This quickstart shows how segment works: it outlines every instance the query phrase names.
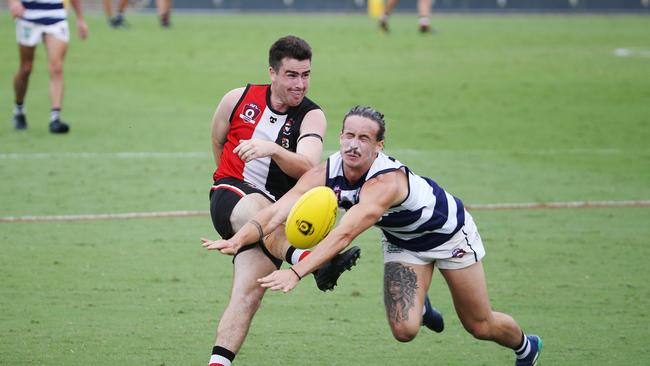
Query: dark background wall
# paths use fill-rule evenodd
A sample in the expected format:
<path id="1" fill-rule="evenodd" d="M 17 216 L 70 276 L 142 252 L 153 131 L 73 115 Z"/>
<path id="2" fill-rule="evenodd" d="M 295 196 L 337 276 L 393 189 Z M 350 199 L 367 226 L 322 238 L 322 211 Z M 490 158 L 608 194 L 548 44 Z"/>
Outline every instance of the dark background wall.
<path id="1" fill-rule="evenodd" d="M 650 13 L 650 0 L 435 0 L 434 11 L 443 12 L 473 11 L 502 12 L 530 11 L 535 12 L 575 12 L 622 11 L 646 13 Z M 368 0 L 174 0 L 174 8 L 205 9 L 232 11 L 322 11 L 345 12 L 366 12 Z M 414 11 L 418 0 L 402 0 L 398 6 L 398 11 Z M 153 2 L 149 7 L 153 7 Z"/>

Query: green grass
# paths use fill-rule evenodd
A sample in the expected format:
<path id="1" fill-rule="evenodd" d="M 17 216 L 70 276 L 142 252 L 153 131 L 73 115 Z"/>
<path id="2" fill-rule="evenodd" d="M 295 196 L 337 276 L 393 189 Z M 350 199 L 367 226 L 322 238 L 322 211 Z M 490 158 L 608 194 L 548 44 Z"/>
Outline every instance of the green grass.
<path id="1" fill-rule="evenodd" d="M 0 73 L 1 77 L 0 130 L 0 216 L 75 214 L 207 209 L 207 195 L 214 166 L 208 149 L 211 115 L 224 92 L 247 83 L 267 82 L 267 47 L 280 36 L 294 32 L 308 40 L 314 49 L 311 97 L 324 108 L 329 121 L 326 148 L 334 151 L 342 115 L 354 104 L 371 104 L 387 114 L 387 150 L 419 173 L 433 178 L 467 203 L 650 199 L 650 57 L 615 57 L 615 48 L 650 49 L 650 21 L 644 16 L 435 16 L 436 36 L 417 35 L 414 16 L 394 16 L 389 37 L 378 33 L 372 20 L 362 16 L 268 15 L 175 15 L 172 31 L 160 30 L 153 15 L 132 15 L 130 30 L 111 31 L 100 16 L 89 16 L 90 38 L 84 43 L 73 36 L 66 64 L 66 92 L 63 115 L 73 126 L 70 136 L 52 136 L 46 131 L 49 107 L 44 49 L 39 47 L 26 103 L 30 130 L 16 133 L 9 123 L 13 99 L 11 81 L 17 65 L 12 22 L 0 22 Z M 207 363 L 217 322 L 227 302 L 231 276 L 230 258 L 202 251 L 198 237 L 216 237 L 208 217 L 84 222 L 0 223 L 0 365 L 198 365 Z M 493 308 L 512 314 L 528 332 L 541 334 L 545 342 L 542 365 L 645 365 L 650 356 L 644 341 L 650 334 L 650 271 L 647 267 L 650 208 L 473 212 L 487 248 L 485 265 Z M 429 294 L 446 316 L 447 328 L 441 336 L 423 331 L 412 343 L 401 344 L 391 338 L 382 304 L 382 264 L 377 230 L 370 230 L 355 242 L 363 248 L 363 258 L 332 293 L 320 294 L 310 278 L 289 294 L 268 293 L 235 364 L 240 365 L 338 365 L 385 364 L 500 365 L 513 363 L 511 351 L 471 338 L 457 320 L 444 282 L 436 272 Z M 118 152 L 198 152 L 190 157 L 125 159 L 110 154 Z M 90 158 L 66 153 L 95 152 Z M 47 159 L 33 153 L 54 153 Z"/>

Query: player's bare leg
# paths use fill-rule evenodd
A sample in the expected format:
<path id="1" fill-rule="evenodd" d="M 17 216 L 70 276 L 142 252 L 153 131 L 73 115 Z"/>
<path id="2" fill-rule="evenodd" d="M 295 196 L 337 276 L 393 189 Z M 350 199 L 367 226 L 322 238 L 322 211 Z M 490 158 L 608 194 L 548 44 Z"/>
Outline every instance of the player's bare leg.
<path id="1" fill-rule="evenodd" d="M 48 63 L 50 78 L 49 91 L 52 108 L 61 108 L 64 91 L 63 66 L 68 44 L 50 35 L 45 35 L 45 43 L 47 51 Z"/>
<path id="2" fill-rule="evenodd" d="M 393 335 L 399 342 L 408 342 L 415 338 L 422 324 L 424 302 L 430 284 L 433 271 L 433 264 L 419 265 L 397 262 L 389 262 L 384 264 L 384 301 L 387 319 Z"/>
<path id="3" fill-rule="evenodd" d="M 171 26 L 170 18 L 171 14 L 172 0 L 156 0 L 156 4 L 160 21 L 161 27 L 167 28 Z"/>
<path id="4" fill-rule="evenodd" d="M 29 80 L 32 71 L 35 52 L 35 47 L 30 47 L 19 45 L 19 67 L 14 78 L 14 86 L 15 102 L 16 104 L 13 116 L 13 123 L 15 128 L 19 130 L 23 130 L 27 128 L 27 121 L 23 109 L 24 100 L 27 92 Z"/>
<path id="5" fill-rule="evenodd" d="M 419 20 L 419 30 L 423 33 L 431 32 L 430 19 L 432 4 L 432 0 L 418 0 L 417 4 L 417 8 Z"/>
<path id="6" fill-rule="evenodd" d="M 265 290 L 256 283 L 257 279 L 266 276 L 277 268 L 258 246 L 240 253 L 234 258 L 234 266 L 233 283 L 230 296 L 230 300 L 222 316 L 218 326 L 215 346 L 221 346 L 235 353 L 239 351 L 249 330 L 253 318 L 261 303 Z"/>
<path id="7" fill-rule="evenodd" d="M 52 110 L 50 124 L 50 132 L 55 133 L 67 133 L 69 129 L 68 125 L 60 120 L 60 114 L 64 92 L 64 78 L 63 69 L 64 61 L 67 49 L 67 43 L 46 33 L 45 38 L 45 43 L 47 51 L 48 63 L 50 77 L 49 90 Z"/>
<path id="8" fill-rule="evenodd" d="M 379 23 L 380 29 L 385 32 L 388 33 L 389 31 L 389 27 L 388 22 L 389 18 L 393 12 L 394 9 L 399 2 L 399 0 L 387 0 L 385 4 L 384 13 L 380 18 Z"/>
<path id="9" fill-rule="evenodd" d="M 109 19 L 113 17 L 112 2 L 112 0 L 103 0 L 103 7 L 105 16 Z"/>
<path id="10" fill-rule="evenodd" d="M 512 349 L 516 353 L 516 366 L 535 366 L 542 348 L 542 342 L 539 336 L 532 335 L 526 336 L 520 327 L 510 315 L 493 311 L 490 305 L 483 267 L 481 261 L 462 269 L 450 270 L 440 269 L 449 286 L 457 313 L 465 329 L 477 339 L 493 341 L 501 345 Z"/>
<path id="11" fill-rule="evenodd" d="M 493 341 L 505 347 L 513 348 L 521 342 L 522 330 L 510 315 L 493 311 L 490 305 L 483 267 L 481 261 L 462 269 L 439 269 L 448 284 L 458 316 L 465 329 L 477 339 Z"/>

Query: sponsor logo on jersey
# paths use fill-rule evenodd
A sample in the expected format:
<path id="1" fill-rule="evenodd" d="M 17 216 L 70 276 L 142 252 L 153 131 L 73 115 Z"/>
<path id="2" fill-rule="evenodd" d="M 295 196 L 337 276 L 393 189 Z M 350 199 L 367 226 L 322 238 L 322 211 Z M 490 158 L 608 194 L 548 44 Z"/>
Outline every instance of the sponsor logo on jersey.
<path id="1" fill-rule="evenodd" d="M 249 103 L 244 106 L 244 107 L 239 117 L 245 122 L 253 124 L 255 124 L 257 119 L 261 112 L 261 111 L 258 105 L 254 103 Z"/>
<path id="2" fill-rule="evenodd" d="M 288 138 L 284 137 L 282 137 L 281 142 L 281 146 L 285 149 L 289 150 L 290 148 L 290 143 Z"/>
<path id="3" fill-rule="evenodd" d="M 289 118 L 285 123 L 282 130 L 284 136 L 290 136 L 291 129 L 293 125 L 294 122 L 293 119 Z"/>

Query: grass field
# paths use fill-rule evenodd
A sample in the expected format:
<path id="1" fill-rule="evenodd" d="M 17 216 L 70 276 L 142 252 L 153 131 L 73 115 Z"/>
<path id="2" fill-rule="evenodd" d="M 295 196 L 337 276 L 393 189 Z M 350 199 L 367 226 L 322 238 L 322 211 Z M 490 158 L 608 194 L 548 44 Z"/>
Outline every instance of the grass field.
<path id="1" fill-rule="evenodd" d="M 48 134 L 47 67 L 40 47 L 26 102 L 30 129 L 14 132 L 10 122 L 13 94 L 11 83 L 17 64 L 12 24 L 6 11 L 0 24 L 0 217 L 115 213 L 206 209 L 213 165 L 209 145 L 210 117 L 225 91 L 250 83 L 267 82 L 267 47 L 280 36 L 292 33 L 306 38 L 314 48 L 310 97 L 322 106 L 329 120 L 326 149 L 335 150 L 342 115 L 354 104 L 369 104 L 387 113 L 387 150 L 422 175 L 428 175 L 469 204 L 601 200 L 650 200 L 650 57 L 650 18 L 642 16 L 435 16 L 436 36 L 417 35 L 414 16 L 395 16 L 389 37 L 378 33 L 372 20 L 362 16 L 226 15 L 175 15 L 173 30 L 160 30 L 153 15 L 132 15 L 130 30 L 111 31 L 99 15 L 88 15 L 91 36 L 85 43 L 73 37 L 66 65 L 66 93 L 63 116 L 73 127 L 68 137 Z M 217 322 L 227 301 L 231 277 L 230 258 L 202 250 L 199 237 L 216 237 L 208 217 L 127 220 L 0 223 L 0 365 L 205 365 L 209 356 Z M 493 308 L 512 314 L 527 331 L 544 338 L 543 365 L 648 365 L 650 353 L 645 341 L 650 335 L 649 207 L 473 212 L 487 248 L 485 265 Z M 345 274 L 335 292 L 320 294 L 310 278 L 289 294 L 268 293 L 235 365 L 364 365 L 369 364 L 510 365 L 512 353 L 491 343 L 476 341 L 461 328 L 441 276 L 436 273 L 429 295 L 446 317 L 447 329 L 440 335 L 424 331 L 408 345 L 392 340 L 382 304 L 382 262 L 376 229 L 358 238 L 364 254 L 357 268 Z M 636 51 L 627 57 L 614 56 L 619 47 Z"/>

